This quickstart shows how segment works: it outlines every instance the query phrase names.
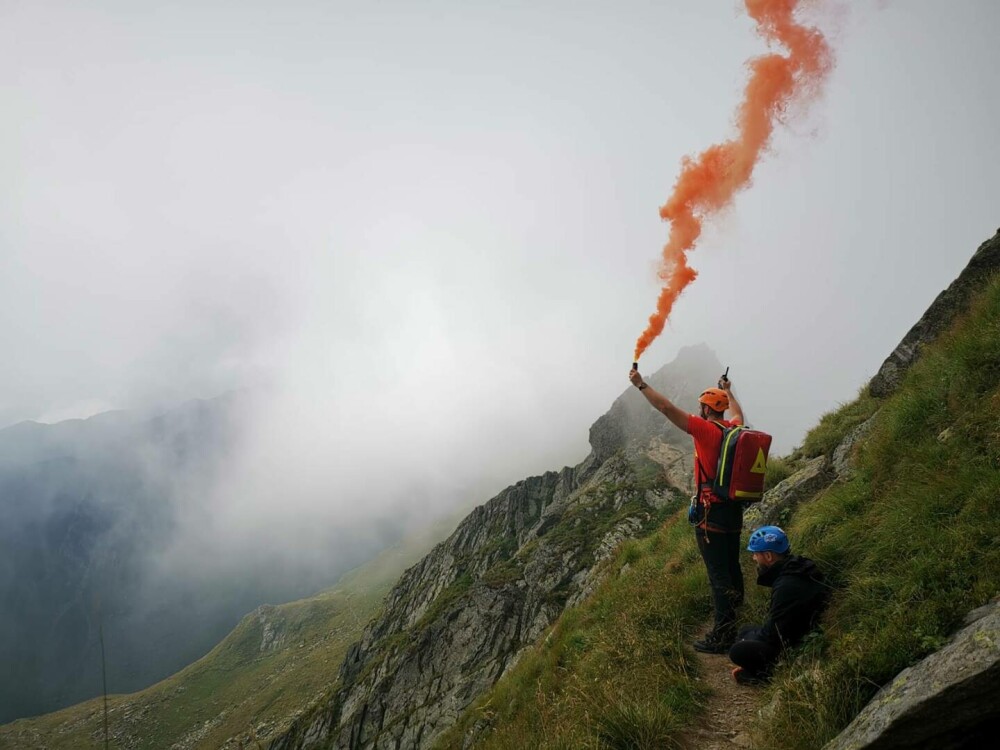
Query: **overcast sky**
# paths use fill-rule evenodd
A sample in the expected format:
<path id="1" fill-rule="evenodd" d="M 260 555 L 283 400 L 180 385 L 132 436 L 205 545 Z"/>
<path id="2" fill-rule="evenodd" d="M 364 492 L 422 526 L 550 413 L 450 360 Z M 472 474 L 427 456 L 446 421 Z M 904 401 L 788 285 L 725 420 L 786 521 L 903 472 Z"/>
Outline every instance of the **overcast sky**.
<path id="1" fill-rule="evenodd" d="M 624 388 L 634 344 L 657 297 L 656 260 L 667 233 L 656 212 L 671 192 L 681 159 L 731 135 L 748 57 L 765 51 L 739 3 L 727 0 L 696 2 L 170 2 L 0 2 L 0 423 L 82 417 L 110 408 L 158 408 L 247 386 L 272 388 L 270 440 L 286 447 L 270 469 L 281 472 L 286 460 L 328 464 L 321 483 L 417 473 L 488 475 L 501 484 L 584 458 L 588 427 Z M 810 17 L 829 34 L 837 59 L 824 97 L 779 132 L 751 187 L 706 232 L 691 259 L 701 273 L 642 362 L 644 371 L 661 367 L 684 345 L 706 341 L 728 366 L 751 422 L 774 433 L 778 450 L 790 450 L 820 415 L 853 396 L 933 299 L 1000 224 L 997 177 L 1000 164 L 999 3 L 983 0 L 830 3 L 814 2 Z"/>

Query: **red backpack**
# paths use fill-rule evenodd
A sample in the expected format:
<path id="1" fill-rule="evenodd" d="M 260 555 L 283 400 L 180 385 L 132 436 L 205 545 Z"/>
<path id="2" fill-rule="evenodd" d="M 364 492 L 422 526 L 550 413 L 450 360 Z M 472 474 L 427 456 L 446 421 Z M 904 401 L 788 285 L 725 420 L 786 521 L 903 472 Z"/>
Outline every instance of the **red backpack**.
<path id="1" fill-rule="evenodd" d="M 712 493 L 724 500 L 732 500 L 752 503 L 761 500 L 764 490 L 764 483 L 768 453 L 772 438 L 769 434 L 739 425 L 728 427 L 717 422 L 713 422 L 723 431 L 718 462 L 712 486 Z M 707 478 L 707 472 L 701 466 L 701 475 Z"/>

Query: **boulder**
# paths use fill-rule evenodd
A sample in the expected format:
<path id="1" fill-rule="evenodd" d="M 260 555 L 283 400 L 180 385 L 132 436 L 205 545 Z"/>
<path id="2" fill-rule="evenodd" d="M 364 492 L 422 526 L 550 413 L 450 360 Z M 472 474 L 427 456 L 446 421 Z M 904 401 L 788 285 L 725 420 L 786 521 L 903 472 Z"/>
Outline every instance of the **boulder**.
<path id="1" fill-rule="evenodd" d="M 830 466 L 830 460 L 825 456 L 819 456 L 807 462 L 804 467 L 766 492 L 761 502 L 750 507 L 746 512 L 744 518 L 744 526 L 749 529 L 770 524 L 780 525 L 795 506 L 802 502 L 810 499 L 818 492 L 831 484 L 834 478 Z"/>
<path id="2" fill-rule="evenodd" d="M 974 621 L 959 632 L 947 646 L 899 674 L 889 685 L 885 686 L 842 733 L 825 746 L 824 750 L 914 750 L 918 748 L 953 750 L 984 747 L 993 742 L 1000 727 L 1000 602 L 995 602 L 974 612 Z"/>

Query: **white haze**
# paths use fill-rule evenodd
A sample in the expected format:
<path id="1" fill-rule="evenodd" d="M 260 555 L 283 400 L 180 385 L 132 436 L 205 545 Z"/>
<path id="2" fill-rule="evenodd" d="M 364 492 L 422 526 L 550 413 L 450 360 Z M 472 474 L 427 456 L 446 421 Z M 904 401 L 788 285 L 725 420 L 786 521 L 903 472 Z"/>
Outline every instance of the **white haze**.
<path id="1" fill-rule="evenodd" d="M 748 56 L 764 50 L 735 3 L 431 3 L 8 2 L 0 6 L 0 161 L 0 341 L 0 423 L 80 417 L 109 408 L 156 409 L 241 388 L 263 394 L 242 454 L 212 500 L 213 518 L 195 538 L 254 540 L 287 536 L 306 549 L 329 523 L 353 529 L 380 519 L 403 523 L 476 501 L 531 473 L 578 462 L 587 454 L 587 429 L 624 387 L 633 345 L 656 298 L 655 260 L 667 232 L 655 213 L 674 183 L 680 159 L 730 135 Z M 683 345 L 706 341 L 727 364 L 750 417 L 788 451 L 820 414 L 851 398 L 931 301 L 997 226 L 998 106 L 995 87 L 997 3 L 967 1 L 840 4 L 815 20 L 833 33 L 838 62 L 825 97 L 779 135 L 753 186 L 706 234 L 692 260 L 702 273 L 643 362 L 645 371 L 660 367 Z"/>

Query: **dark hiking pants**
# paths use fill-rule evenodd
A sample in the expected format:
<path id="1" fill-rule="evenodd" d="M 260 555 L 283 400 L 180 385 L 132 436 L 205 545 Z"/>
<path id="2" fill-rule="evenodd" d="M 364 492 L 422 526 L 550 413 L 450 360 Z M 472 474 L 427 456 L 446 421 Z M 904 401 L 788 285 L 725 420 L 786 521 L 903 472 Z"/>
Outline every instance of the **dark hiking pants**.
<path id="1" fill-rule="evenodd" d="M 712 596 L 714 611 L 714 625 L 709 637 L 723 642 L 734 640 L 735 634 L 736 608 L 742 604 L 744 596 L 744 583 L 740 565 L 741 537 L 740 532 L 717 532 L 695 529 L 698 546 L 707 570 Z"/>
<path id="2" fill-rule="evenodd" d="M 737 642 L 730 649 L 729 658 L 736 665 L 743 668 L 749 678 L 768 678 L 772 668 L 779 656 L 779 650 L 766 642 L 755 639 L 759 635 L 758 628 L 751 626 L 747 626 L 740 629 Z"/>

